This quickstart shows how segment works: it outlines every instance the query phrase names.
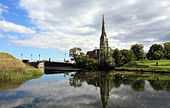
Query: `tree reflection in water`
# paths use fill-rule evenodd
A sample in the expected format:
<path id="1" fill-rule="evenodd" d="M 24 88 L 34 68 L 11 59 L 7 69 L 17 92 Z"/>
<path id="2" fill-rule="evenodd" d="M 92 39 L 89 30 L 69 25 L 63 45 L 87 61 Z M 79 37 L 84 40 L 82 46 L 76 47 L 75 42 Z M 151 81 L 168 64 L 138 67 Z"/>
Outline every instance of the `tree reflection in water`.
<path id="1" fill-rule="evenodd" d="M 153 89 L 157 91 L 161 90 L 165 90 L 170 92 L 170 80 L 158 80 L 158 78 L 154 79 L 146 80 L 143 80 L 147 77 L 143 78 L 138 75 L 139 76 L 133 75 L 124 75 L 117 73 L 119 74 L 115 74 L 108 72 L 78 72 L 73 75 L 72 76 L 69 80 L 70 81 L 70 85 L 74 87 L 81 87 L 83 82 L 87 82 L 88 84 L 93 85 L 100 88 L 100 96 L 103 108 L 106 108 L 109 98 L 109 94 L 113 87 L 114 88 L 119 88 L 122 84 L 125 85 L 129 85 L 133 90 L 137 92 L 141 92 L 145 90 L 145 87 L 146 81 L 148 81 Z M 152 75 L 148 75 L 149 78 Z"/>

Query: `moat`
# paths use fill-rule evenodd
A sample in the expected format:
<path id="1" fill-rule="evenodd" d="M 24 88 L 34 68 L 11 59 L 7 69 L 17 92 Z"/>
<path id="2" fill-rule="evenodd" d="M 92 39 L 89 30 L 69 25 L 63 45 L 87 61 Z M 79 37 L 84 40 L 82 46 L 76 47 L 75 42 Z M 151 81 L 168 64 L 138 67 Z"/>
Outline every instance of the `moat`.
<path id="1" fill-rule="evenodd" d="M 170 101 L 170 75 L 164 74 L 165 75 L 159 74 L 150 74 L 146 73 L 142 74 L 138 73 L 122 73 L 114 72 L 101 74 L 105 72 L 69 72 L 71 73 L 49 74 L 45 74 L 39 78 L 30 80 L 11 87 L 9 83 L 5 83 L 0 87 L 7 87 L 0 89 L 0 108 L 169 108 L 170 106 L 169 99 Z"/>

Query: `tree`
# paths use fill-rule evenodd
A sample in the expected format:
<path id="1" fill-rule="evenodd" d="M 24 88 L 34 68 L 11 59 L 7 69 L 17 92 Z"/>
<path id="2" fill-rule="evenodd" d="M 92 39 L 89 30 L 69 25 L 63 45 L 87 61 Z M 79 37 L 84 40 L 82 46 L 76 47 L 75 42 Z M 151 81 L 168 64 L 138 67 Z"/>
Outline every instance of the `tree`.
<path id="1" fill-rule="evenodd" d="M 74 58 L 75 62 L 77 67 L 87 69 L 96 70 L 97 68 L 97 60 L 92 58 L 90 58 L 87 56 L 83 54 L 79 54 L 81 55 L 75 55 Z"/>
<path id="2" fill-rule="evenodd" d="M 132 45 L 131 48 L 132 51 L 136 59 L 139 60 L 144 59 L 144 52 L 143 48 L 144 48 L 142 44 L 134 44 L 136 45 Z"/>
<path id="3" fill-rule="evenodd" d="M 114 58 L 116 66 L 119 66 L 121 63 L 121 56 L 122 56 L 120 51 L 118 50 L 120 49 L 115 48 L 117 49 L 113 50 L 112 58 L 113 57 Z"/>
<path id="4" fill-rule="evenodd" d="M 133 55 L 132 51 L 131 51 L 124 49 L 122 50 L 120 50 L 122 56 L 121 57 L 121 64 L 123 65 L 131 61 L 132 59 L 132 55 Z"/>
<path id="5" fill-rule="evenodd" d="M 76 55 L 75 54 L 74 58 L 76 65 L 81 68 L 84 67 L 86 67 L 87 63 L 87 59 L 86 56 Z"/>
<path id="6" fill-rule="evenodd" d="M 153 44 L 150 48 L 147 54 L 147 58 L 150 60 L 160 60 L 164 55 L 163 51 L 164 53 L 164 49 L 162 45 L 158 44 Z"/>
<path id="7" fill-rule="evenodd" d="M 81 52 L 81 48 L 73 47 L 75 48 L 70 49 L 69 52 L 69 56 L 72 57 L 73 57 L 80 54 Z"/>
<path id="8" fill-rule="evenodd" d="M 163 44 L 164 46 L 164 56 L 166 59 L 170 59 L 170 42 L 167 42 Z"/>
<path id="9" fill-rule="evenodd" d="M 114 50 L 112 55 L 115 61 L 116 66 L 121 66 L 131 61 L 133 56 L 133 55 L 132 51 L 131 51 L 124 49 L 122 50 L 116 49 Z"/>

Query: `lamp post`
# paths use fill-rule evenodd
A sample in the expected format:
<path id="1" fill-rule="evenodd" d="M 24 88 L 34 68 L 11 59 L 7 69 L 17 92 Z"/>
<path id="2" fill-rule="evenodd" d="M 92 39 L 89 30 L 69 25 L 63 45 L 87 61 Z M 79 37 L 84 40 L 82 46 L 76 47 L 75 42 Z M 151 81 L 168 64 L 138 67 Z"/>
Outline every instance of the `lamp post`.
<path id="1" fill-rule="evenodd" d="M 39 56 L 39 62 L 40 60 L 41 55 L 39 53 L 38 58 Z"/>
<path id="2" fill-rule="evenodd" d="M 64 62 L 68 61 L 66 59 L 67 54 L 66 50 L 64 54 L 65 58 L 64 56 Z"/>
<path id="3" fill-rule="evenodd" d="M 31 60 L 32 62 L 32 57 L 33 55 L 31 53 L 30 58 L 31 56 Z"/>

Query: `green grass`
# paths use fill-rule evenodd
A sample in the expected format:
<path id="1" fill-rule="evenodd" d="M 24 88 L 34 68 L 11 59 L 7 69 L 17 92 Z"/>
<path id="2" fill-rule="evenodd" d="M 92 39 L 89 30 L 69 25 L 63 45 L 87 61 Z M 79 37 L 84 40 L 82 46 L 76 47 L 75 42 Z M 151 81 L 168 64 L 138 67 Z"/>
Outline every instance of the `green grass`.
<path id="1" fill-rule="evenodd" d="M 156 62 L 158 62 L 158 66 L 170 66 L 170 60 L 144 60 L 142 61 L 137 61 L 135 62 L 139 64 L 140 65 L 154 66 L 156 66 Z"/>
<path id="2" fill-rule="evenodd" d="M 133 61 L 128 63 L 121 67 L 117 68 L 118 69 L 131 70 L 144 71 L 148 71 L 155 72 L 159 71 L 162 72 L 160 71 L 165 72 L 170 72 L 170 60 L 144 60 L 140 61 Z M 158 61 L 158 67 L 156 64 Z"/>
<path id="3" fill-rule="evenodd" d="M 18 59 L 17 59 L 13 56 L 7 53 L 1 52 L 0 53 L 0 79 L 1 83 L 3 81 L 14 81 L 18 82 L 23 81 L 34 78 L 41 76 L 43 74 L 42 71 L 31 66 L 25 64 Z"/>

